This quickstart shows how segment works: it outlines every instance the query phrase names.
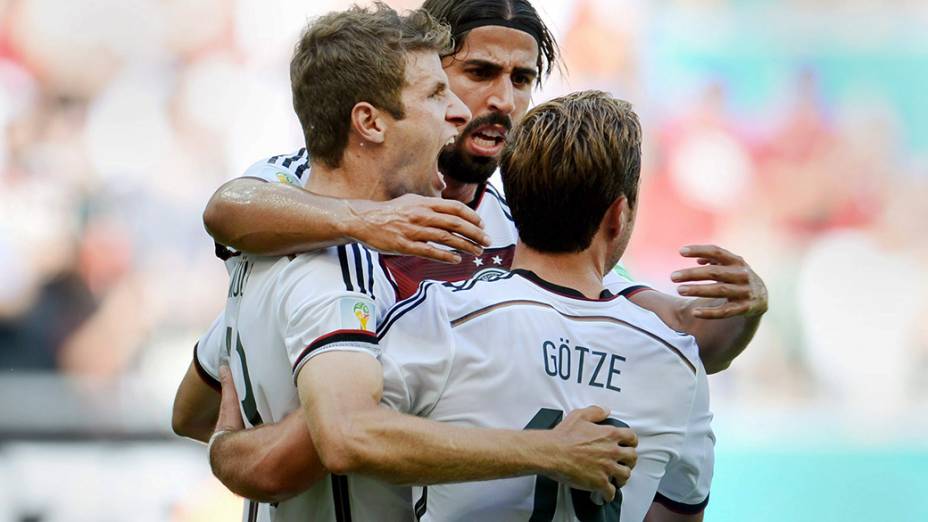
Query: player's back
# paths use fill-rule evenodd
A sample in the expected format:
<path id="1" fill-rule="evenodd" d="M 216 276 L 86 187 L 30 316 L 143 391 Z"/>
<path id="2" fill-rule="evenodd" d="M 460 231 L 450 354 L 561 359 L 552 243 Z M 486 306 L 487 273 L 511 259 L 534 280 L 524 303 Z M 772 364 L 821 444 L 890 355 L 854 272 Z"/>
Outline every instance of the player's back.
<path id="1" fill-rule="evenodd" d="M 696 397 L 707 392 L 704 374 L 693 339 L 672 331 L 654 315 L 621 297 L 589 300 L 573 290 L 549 285 L 530 272 L 517 270 L 494 281 L 471 281 L 457 285 L 426 283 L 415 297 L 397 305 L 384 321 L 380 331 L 385 378 L 385 402 L 398 409 L 435 420 L 478 427 L 521 429 L 551 429 L 568 411 L 596 404 L 611 409 L 613 418 L 628 424 L 639 436 L 638 463 L 623 491 L 621 521 L 641 520 L 655 496 L 666 470 L 680 462 Z M 618 502 L 602 508 L 591 503 L 589 492 L 574 492 L 545 478 L 524 477 L 494 481 L 429 487 L 416 506 L 425 521 L 617 520 Z M 700 420 L 706 425 L 699 444 L 711 446 L 707 397 L 695 409 L 706 409 Z M 688 477 L 693 485 L 711 475 L 711 463 L 705 462 L 702 476 Z M 674 489 L 669 478 L 665 487 Z"/>
<path id="2" fill-rule="evenodd" d="M 230 351 L 230 364 L 241 405 L 241 411 L 248 427 L 282 420 L 289 413 L 301 407 L 294 377 L 310 352 L 317 353 L 325 349 L 325 344 L 337 342 L 340 331 L 373 330 L 378 306 L 386 310 L 393 302 L 394 291 L 376 262 L 376 254 L 355 245 L 347 245 L 296 256 L 269 258 L 243 256 L 231 276 L 226 312 L 226 338 Z M 386 486 L 368 484 L 369 480 L 328 476 L 307 491 L 289 500 L 272 505 L 247 501 L 244 520 L 281 521 L 341 521 L 353 511 L 355 520 L 401 520 L 408 515 L 408 496 L 399 497 Z M 376 516 L 363 514 L 363 503 L 356 497 L 359 492 L 377 496 L 383 511 Z M 357 480 L 362 482 L 352 492 L 348 484 Z M 391 518 L 393 511 L 401 514 Z"/>

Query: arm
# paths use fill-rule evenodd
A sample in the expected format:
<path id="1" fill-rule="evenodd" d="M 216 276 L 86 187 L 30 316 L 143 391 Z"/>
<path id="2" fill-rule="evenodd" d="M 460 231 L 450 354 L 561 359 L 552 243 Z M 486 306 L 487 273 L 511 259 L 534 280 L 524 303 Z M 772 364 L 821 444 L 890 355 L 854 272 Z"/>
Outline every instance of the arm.
<path id="1" fill-rule="evenodd" d="M 239 178 L 222 185 L 211 198 L 203 214 L 205 228 L 216 241 L 240 250 L 260 255 L 284 255 L 304 252 L 357 241 L 383 252 L 415 255 L 451 263 L 460 262 L 460 256 L 428 244 L 434 242 L 477 255 L 483 252 L 480 245 L 489 245 L 489 239 L 481 228 L 482 222 L 475 212 L 460 202 L 409 194 L 386 202 L 338 199 L 321 196 L 284 183 L 270 183 L 258 178 Z"/>
<path id="2" fill-rule="evenodd" d="M 219 392 L 201 376 L 196 367 L 196 361 L 192 361 L 177 391 L 173 407 L 172 422 L 172 429 L 177 435 L 194 439 L 206 443 L 213 431 L 218 413 L 220 398 Z"/>
<path id="3" fill-rule="evenodd" d="M 675 512 L 657 502 L 653 502 L 643 522 L 702 522 L 704 513 L 703 511 L 693 514 L 687 514 Z"/>
<path id="4" fill-rule="evenodd" d="M 714 283 L 701 285 L 683 284 L 677 290 L 684 298 L 669 295 L 654 291 L 644 291 L 634 294 L 629 298 L 636 304 L 653 312 L 673 329 L 693 335 L 699 344 L 700 356 L 708 373 L 716 373 L 726 369 L 751 341 L 767 308 L 767 292 L 764 283 L 743 259 L 719 247 L 710 245 L 685 246 L 680 253 L 685 257 L 696 258 L 701 266 L 677 271 L 672 276 L 673 282 L 680 283 L 709 280 Z"/>
<path id="5" fill-rule="evenodd" d="M 216 437 L 210 447 L 210 463 L 213 473 L 230 491 L 244 497 L 261 502 L 278 502 L 286 500 L 309 488 L 329 472 L 321 464 L 301 410 L 294 411 L 278 423 L 268 424 L 245 430 L 241 418 L 237 396 L 228 368 L 223 366 L 220 370 L 222 383 L 222 403 L 220 416 L 216 424 L 216 432 L 228 432 Z"/>
<path id="6" fill-rule="evenodd" d="M 528 430 L 524 431 L 465 428 L 402 414 L 379 405 L 383 387 L 383 371 L 378 361 L 366 353 L 334 351 L 316 356 L 298 373 L 298 388 L 311 433 L 324 465 L 334 473 L 362 473 L 396 484 L 428 484 L 492 479 L 531 474 L 548 474 L 582 489 L 599 491 L 610 501 L 616 493 L 610 478 L 621 485 L 627 480 L 635 458 L 633 449 L 618 444 L 636 445 L 634 434 L 629 430 L 591 424 L 605 419 L 608 413 L 597 406 L 574 412 L 553 430 Z"/>

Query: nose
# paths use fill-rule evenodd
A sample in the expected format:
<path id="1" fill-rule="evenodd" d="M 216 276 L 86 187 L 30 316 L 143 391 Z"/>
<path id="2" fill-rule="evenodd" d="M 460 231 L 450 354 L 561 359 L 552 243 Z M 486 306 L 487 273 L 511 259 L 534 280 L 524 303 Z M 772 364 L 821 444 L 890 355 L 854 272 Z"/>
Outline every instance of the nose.
<path id="1" fill-rule="evenodd" d="M 462 101 L 459 97 L 452 92 L 449 92 L 449 104 L 446 113 L 446 121 L 452 124 L 459 129 L 465 126 L 470 120 L 472 115 L 469 109 Z"/>
<path id="2" fill-rule="evenodd" d="M 514 89 L 512 84 L 507 75 L 500 75 L 496 82 L 492 91 L 488 99 L 488 105 L 490 110 L 507 115 L 511 114 L 514 110 Z"/>

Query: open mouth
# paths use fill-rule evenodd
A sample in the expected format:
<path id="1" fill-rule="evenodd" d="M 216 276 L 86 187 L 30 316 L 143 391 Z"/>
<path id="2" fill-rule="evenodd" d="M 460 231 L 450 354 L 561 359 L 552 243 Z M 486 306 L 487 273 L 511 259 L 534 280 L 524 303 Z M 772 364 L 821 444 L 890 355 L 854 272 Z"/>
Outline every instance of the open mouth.
<path id="1" fill-rule="evenodd" d="M 478 128 L 469 135 L 472 152 L 482 155 L 495 155 L 500 152 L 505 142 L 507 132 L 504 127 L 497 125 L 491 125 Z"/>

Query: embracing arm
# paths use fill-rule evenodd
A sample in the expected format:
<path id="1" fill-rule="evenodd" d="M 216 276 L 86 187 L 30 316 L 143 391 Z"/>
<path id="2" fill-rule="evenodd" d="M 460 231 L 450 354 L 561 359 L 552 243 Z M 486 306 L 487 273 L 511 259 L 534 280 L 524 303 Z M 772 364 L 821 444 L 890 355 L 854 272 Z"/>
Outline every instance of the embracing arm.
<path id="1" fill-rule="evenodd" d="M 434 242 L 477 255 L 483 251 L 479 245 L 488 245 L 489 239 L 481 228 L 481 221 L 475 212 L 460 202 L 409 194 L 386 202 L 338 199 L 318 195 L 285 183 L 270 183 L 258 178 L 243 177 L 227 182 L 213 194 L 204 212 L 203 219 L 207 230 L 217 242 L 247 252 L 260 255 L 289 255 L 357 241 L 383 252 L 414 255 L 452 263 L 460 261 L 460 256 L 429 244 Z"/>
<path id="2" fill-rule="evenodd" d="M 699 347 L 700 358 L 709 374 L 718 373 L 728 368 L 731 363 L 747 346 L 752 339 L 760 323 L 761 315 L 738 315 L 717 319 L 705 319 L 697 316 L 696 311 L 704 309 L 717 308 L 725 304 L 727 300 L 706 298 L 690 299 L 673 296 L 655 291 L 642 291 L 629 298 L 641 307 L 651 310 L 673 329 L 693 335 Z"/>
<path id="3" fill-rule="evenodd" d="M 610 479 L 621 485 L 627 480 L 636 457 L 633 447 L 638 440 L 630 430 L 592 424 L 606 418 L 607 412 L 597 407 L 575 411 L 553 430 L 528 430 L 522 431 L 458 427 L 399 413 L 379 405 L 383 387 L 383 370 L 377 360 L 367 354 L 352 352 L 330 352 L 315 357 L 299 372 L 298 387 L 311 432 L 323 464 L 335 474 L 362 473 L 396 484 L 428 484 L 492 479 L 539 473 L 553 476 L 582 489 L 599 491 L 611 501 L 616 490 Z"/>
<path id="4" fill-rule="evenodd" d="M 675 283 L 686 283 L 698 281 L 712 281 L 712 283 L 699 285 L 683 284 L 677 289 L 683 297 L 672 296 L 655 291 L 638 292 L 629 299 L 656 314 L 673 329 L 693 335 L 696 339 L 700 352 L 700 357 L 708 373 L 716 373 L 726 369 L 751 341 L 767 308 L 767 290 L 762 280 L 741 257 L 714 245 L 695 245 L 681 248 L 681 255 L 697 259 L 700 266 L 677 271 L 671 276 Z"/>
<path id="5" fill-rule="evenodd" d="M 261 502 L 277 502 L 286 500 L 309 488 L 328 473 L 320 461 L 301 410 L 294 411 L 278 423 L 262 425 L 251 429 L 244 429 L 238 404 L 238 398 L 227 367 L 222 367 L 220 371 L 222 384 L 222 405 L 216 427 L 217 436 L 211 444 L 209 458 L 213 473 L 230 491 L 244 497 Z"/>

